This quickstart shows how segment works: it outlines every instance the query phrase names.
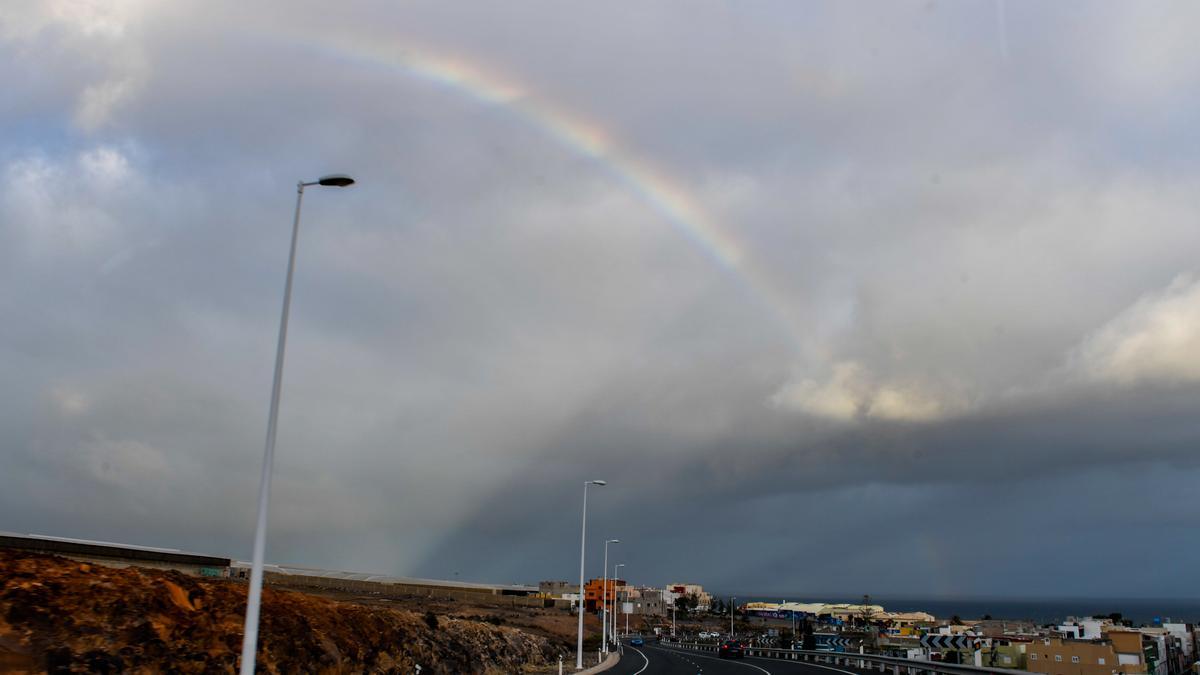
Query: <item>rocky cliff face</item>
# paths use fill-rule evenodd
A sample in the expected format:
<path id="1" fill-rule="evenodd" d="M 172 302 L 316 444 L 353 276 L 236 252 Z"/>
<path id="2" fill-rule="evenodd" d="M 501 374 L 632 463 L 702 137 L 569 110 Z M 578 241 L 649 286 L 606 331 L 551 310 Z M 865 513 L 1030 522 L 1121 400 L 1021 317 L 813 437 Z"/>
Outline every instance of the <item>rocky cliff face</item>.
<path id="1" fill-rule="evenodd" d="M 131 568 L 116 569 L 44 555 L 0 551 L 0 668 L 7 671 L 112 672 L 236 672 L 240 653 L 246 585 L 228 581 L 199 579 L 178 573 Z M 508 628 L 468 620 L 426 617 L 403 610 L 346 603 L 289 591 L 276 591 L 264 589 L 258 660 L 260 672 L 383 673 L 414 673 L 419 664 L 423 675 L 459 673 L 520 673 L 524 668 L 558 661 L 548 640 Z"/>

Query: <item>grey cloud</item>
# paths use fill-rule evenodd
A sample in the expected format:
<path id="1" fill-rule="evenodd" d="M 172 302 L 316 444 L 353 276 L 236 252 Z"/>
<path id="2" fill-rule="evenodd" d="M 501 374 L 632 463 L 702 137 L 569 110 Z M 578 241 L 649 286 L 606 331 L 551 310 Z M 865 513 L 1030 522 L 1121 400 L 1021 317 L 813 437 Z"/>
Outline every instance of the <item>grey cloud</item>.
<path id="1" fill-rule="evenodd" d="M 327 171 L 351 171 L 361 180 L 354 189 L 307 194 L 285 387 L 270 552 L 275 560 L 379 571 L 534 581 L 574 570 L 579 482 L 594 475 L 612 482 L 597 498 L 592 528 L 630 539 L 629 568 L 658 583 L 683 576 L 750 591 L 978 593 L 1069 588 L 1036 573 L 1040 560 L 1082 561 L 1071 543 L 1100 541 L 1101 524 L 1055 521 L 1051 543 L 985 557 L 989 536 L 1019 539 L 1048 515 L 1116 496 L 1161 539 L 1178 531 L 1170 506 L 1193 474 L 1195 387 L 1189 378 L 1080 378 L 1079 355 L 1112 356 L 1130 331 L 1156 331 L 1164 315 L 1191 317 L 1194 294 L 1164 290 L 1195 267 L 1194 54 L 1171 28 L 1180 58 L 1162 59 L 1151 34 L 1192 19 L 1184 5 L 1142 10 L 1111 4 L 1007 7 L 1008 59 L 999 47 L 993 4 L 646 4 L 627 11 L 536 2 L 469 10 L 438 2 L 394 7 L 119 3 L 95 16 L 66 1 L 59 11 L 0 14 L 0 78 L 16 95 L 0 105 L 0 371 L 3 528 L 247 554 L 294 184 Z M 674 180 L 691 203 L 745 251 L 742 270 L 724 268 L 656 205 L 655 185 L 632 185 L 606 163 L 633 159 Z M 370 55 L 408 45 L 522 88 L 510 106 Z M 1134 552 L 1091 564 L 1080 579 L 1113 595 L 1178 593 L 1170 561 L 1132 583 L 1117 573 Z M 606 133 L 622 155 L 589 157 L 536 117 L 559 110 Z M 1187 360 L 1189 337 L 1170 361 Z"/>

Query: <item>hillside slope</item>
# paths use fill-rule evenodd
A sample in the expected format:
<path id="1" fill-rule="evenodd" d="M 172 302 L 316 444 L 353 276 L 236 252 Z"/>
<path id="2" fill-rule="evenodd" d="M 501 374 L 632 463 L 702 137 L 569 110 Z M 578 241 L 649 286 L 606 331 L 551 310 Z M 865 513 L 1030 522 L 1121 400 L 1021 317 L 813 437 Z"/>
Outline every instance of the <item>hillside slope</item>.
<path id="1" fill-rule="evenodd" d="M 0 552 L 0 670 L 115 672 L 236 672 L 240 650 L 246 586 L 229 581 L 200 579 L 173 572 L 91 565 L 52 556 L 5 551 Z M 512 673 L 558 660 L 548 640 L 510 628 L 459 619 L 425 617 L 405 610 L 347 603 L 297 592 L 272 590 L 264 589 L 259 654 L 260 672 L 412 673 L 419 664 L 423 673 Z"/>

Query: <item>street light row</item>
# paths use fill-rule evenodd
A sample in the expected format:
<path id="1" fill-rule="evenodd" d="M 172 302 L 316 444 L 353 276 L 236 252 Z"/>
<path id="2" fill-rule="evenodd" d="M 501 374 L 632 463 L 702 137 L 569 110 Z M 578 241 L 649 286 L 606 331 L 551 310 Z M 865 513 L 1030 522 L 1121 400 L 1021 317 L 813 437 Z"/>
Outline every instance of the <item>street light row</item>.
<path id="1" fill-rule="evenodd" d="M 613 611 L 608 611 L 608 544 L 619 544 L 621 539 L 605 539 L 604 548 L 604 571 L 602 575 L 600 595 L 600 651 L 608 654 L 608 643 L 617 638 L 617 603 L 616 592 L 613 596 Z M 588 535 L 588 487 L 594 485 L 604 486 L 608 484 L 605 480 L 583 480 L 583 525 L 580 540 L 580 616 L 575 647 L 575 670 L 583 670 L 583 582 L 584 578 L 583 562 L 587 557 Z M 617 581 L 617 570 L 625 566 L 625 562 L 620 562 L 612 567 L 612 580 Z"/>
<path id="2" fill-rule="evenodd" d="M 603 581 L 601 601 L 602 607 L 602 652 L 608 653 L 608 627 L 609 623 L 607 594 L 608 586 L 608 545 L 612 543 L 620 543 L 620 539 L 610 539 L 605 541 L 605 546 L 603 570 Z M 613 578 L 615 583 L 616 575 L 615 570 Z M 582 613 L 582 603 L 580 612 Z"/>
<path id="3" fill-rule="evenodd" d="M 586 534 L 587 512 L 587 498 L 588 488 L 593 485 L 602 487 L 608 484 L 603 480 L 590 480 L 584 482 L 581 537 L 581 552 L 580 563 L 578 623 L 576 661 L 576 670 L 583 670 L 583 638 L 584 616 L 585 581 Z M 605 586 L 602 593 L 602 602 L 606 604 L 607 588 L 607 544 L 619 540 L 608 540 L 605 546 Z M 607 626 L 607 616 L 604 616 L 605 626 Z"/>

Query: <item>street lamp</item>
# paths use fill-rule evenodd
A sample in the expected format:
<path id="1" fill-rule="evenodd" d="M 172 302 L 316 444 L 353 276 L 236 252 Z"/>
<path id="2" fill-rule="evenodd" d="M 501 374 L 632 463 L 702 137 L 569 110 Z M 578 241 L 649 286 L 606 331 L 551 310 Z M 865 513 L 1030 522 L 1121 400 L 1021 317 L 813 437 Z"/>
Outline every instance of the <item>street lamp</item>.
<path id="1" fill-rule="evenodd" d="M 614 582 L 614 610 L 611 619 L 611 634 L 610 632 L 615 645 L 617 642 L 617 617 L 618 613 L 616 610 L 617 599 L 615 585 L 619 568 L 626 566 L 624 563 L 614 564 L 614 572 L 613 576 Z"/>
<path id="2" fill-rule="evenodd" d="M 580 578 L 579 585 L 579 606 L 577 648 L 576 670 L 583 670 L 583 647 L 584 605 L 584 563 L 586 548 L 586 519 L 587 489 L 590 485 L 605 486 L 607 481 L 599 480 L 591 480 L 584 483 L 581 546 Z"/>
<path id="3" fill-rule="evenodd" d="M 608 578 L 607 571 L 608 545 L 611 543 L 620 543 L 620 539 L 611 539 L 605 541 L 605 547 L 603 573 L 604 582 L 602 600 L 602 619 L 602 651 L 608 653 L 608 635 L 607 631 L 609 615 L 607 609 L 608 602 L 607 600 Z"/>
<path id="4" fill-rule="evenodd" d="M 354 179 L 344 174 L 331 174 L 309 182 L 301 181 L 297 183 L 297 196 L 278 339 L 266 441 L 259 490 L 259 498 L 245 621 L 240 670 L 241 675 L 253 675 L 256 663 L 256 653 L 261 596 L 269 495 L 275 445 L 283 366 L 297 245 L 302 199 L 305 187 L 316 185 L 332 187 L 345 187 L 355 184 Z"/>

